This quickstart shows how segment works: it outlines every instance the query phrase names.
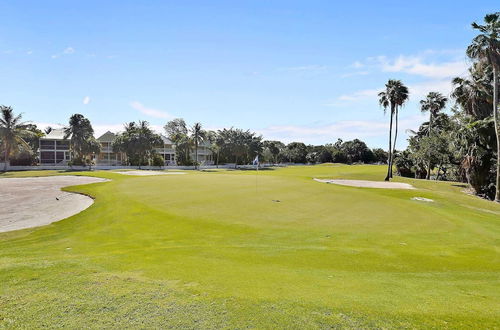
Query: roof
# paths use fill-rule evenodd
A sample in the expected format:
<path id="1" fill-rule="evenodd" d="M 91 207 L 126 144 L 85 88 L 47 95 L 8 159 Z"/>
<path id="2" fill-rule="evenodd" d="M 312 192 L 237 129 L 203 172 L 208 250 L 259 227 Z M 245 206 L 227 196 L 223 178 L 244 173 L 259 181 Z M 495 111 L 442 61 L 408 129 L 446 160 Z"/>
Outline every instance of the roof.
<path id="1" fill-rule="evenodd" d="M 39 138 L 42 140 L 63 140 L 65 135 L 64 130 L 63 128 L 55 128 L 57 129 L 52 129 L 48 134 L 43 137 Z"/>
<path id="2" fill-rule="evenodd" d="M 172 141 L 163 135 L 160 134 L 161 138 L 162 139 L 164 144 L 172 144 Z"/>
<path id="3" fill-rule="evenodd" d="M 116 134 L 113 133 L 109 131 L 108 131 L 102 135 L 98 138 L 96 139 L 100 142 L 113 142 L 116 138 Z"/>

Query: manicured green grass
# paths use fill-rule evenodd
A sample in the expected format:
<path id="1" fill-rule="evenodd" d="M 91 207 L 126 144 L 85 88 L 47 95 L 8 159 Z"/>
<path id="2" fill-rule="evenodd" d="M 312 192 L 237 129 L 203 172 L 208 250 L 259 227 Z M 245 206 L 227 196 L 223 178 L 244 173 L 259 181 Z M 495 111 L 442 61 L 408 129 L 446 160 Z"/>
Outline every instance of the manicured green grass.
<path id="1" fill-rule="evenodd" d="M 346 187 L 315 182 L 312 177 L 377 180 L 384 178 L 385 167 L 325 165 L 261 171 L 231 171 L 189 172 L 185 175 L 136 177 L 95 171 L 92 175 L 110 178 L 111 182 L 67 188 L 95 196 L 95 204 L 80 214 L 45 227 L 0 234 L 0 327 L 87 327 L 280 328 L 374 327 L 443 328 L 500 328 L 500 206 L 460 192 L 464 188 L 448 183 L 394 178 L 412 184 L 419 190 L 395 190 Z M 435 203 L 412 201 L 415 196 L 431 198 Z"/>

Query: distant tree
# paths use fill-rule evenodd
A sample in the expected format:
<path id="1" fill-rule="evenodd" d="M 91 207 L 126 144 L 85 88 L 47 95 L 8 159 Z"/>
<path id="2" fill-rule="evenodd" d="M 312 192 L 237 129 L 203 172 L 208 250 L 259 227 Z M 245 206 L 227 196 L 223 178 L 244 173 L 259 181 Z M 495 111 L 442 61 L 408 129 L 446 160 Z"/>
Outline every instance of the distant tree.
<path id="1" fill-rule="evenodd" d="M 268 150 L 271 157 L 270 161 L 274 163 L 278 163 L 278 158 L 280 154 L 285 147 L 285 146 L 282 142 L 278 141 L 270 141 L 268 140 L 263 142 L 263 147 Z"/>
<path id="2" fill-rule="evenodd" d="M 493 92 L 492 113 L 493 113 L 495 131 L 496 135 L 497 152 L 496 186 L 495 201 L 500 203 L 500 126 L 498 110 L 498 91 L 499 81 L 498 76 L 500 69 L 500 12 L 486 15 L 484 19 L 484 25 L 472 23 L 472 27 L 480 32 L 468 47 L 466 53 L 472 59 L 487 63 L 493 69 L 493 78 L 492 82 Z"/>
<path id="3" fill-rule="evenodd" d="M 18 153 L 12 157 L 10 161 L 11 165 L 21 165 L 28 166 L 36 164 L 37 160 L 37 151 L 39 148 L 39 139 L 45 135 L 43 131 L 39 129 L 35 124 L 27 124 L 26 127 L 27 130 L 32 132 L 33 134 L 24 138 L 25 142 L 31 147 L 28 149 L 22 146 L 18 148 Z"/>
<path id="4" fill-rule="evenodd" d="M 174 143 L 178 162 L 182 165 L 191 165 L 191 160 L 190 155 L 192 147 L 192 141 L 189 135 L 189 130 L 187 125 L 183 119 L 179 118 L 169 121 L 164 127 L 164 128 L 169 139 Z"/>
<path id="5" fill-rule="evenodd" d="M 100 152 L 100 145 L 93 135 L 94 131 L 89 120 L 80 114 L 75 114 L 70 117 L 68 126 L 64 128 L 64 139 L 70 138 L 70 147 L 73 153 L 73 164 L 81 164 L 83 165 L 87 163 L 91 164 L 92 154 L 96 154 Z"/>
<path id="6" fill-rule="evenodd" d="M 25 128 L 33 133 L 33 134 L 28 137 L 27 136 L 24 140 L 30 145 L 32 151 L 35 152 L 39 149 L 39 139 L 45 135 L 44 131 L 40 130 L 35 124 L 27 124 Z"/>
<path id="7" fill-rule="evenodd" d="M 432 138 L 432 126 L 434 117 L 438 115 L 440 111 L 444 109 L 446 105 L 447 100 L 448 99 L 438 92 L 429 92 L 425 99 L 420 101 L 421 109 L 422 113 L 429 112 L 428 136 Z M 432 162 L 431 158 L 432 148 L 428 148 L 429 155 L 426 180 L 429 180 L 431 171 L 431 162 Z M 432 139 L 428 140 L 432 142 Z"/>
<path id="8" fill-rule="evenodd" d="M 194 144 L 195 150 L 195 167 L 199 167 L 198 158 L 198 147 L 200 143 L 204 142 L 206 137 L 206 133 L 202 128 L 202 124 L 200 123 L 195 123 L 191 130 L 192 136 L 191 134 L 191 138 Z"/>
<path id="9" fill-rule="evenodd" d="M 220 159 L 220 154 L 225 144 L 224 140 L 217 131 L 207 131 L 207 139 L 209 142 L 209 149 L 215 157 L 215 163 L 217 167 L 218 167 Z"/>
<path id="10" fill-rule="evenodd" d="M 114 152 L 122 152 L 126 153 L 128 161 L 130 165 L 136 165 L 140 166 L 150 164 L 154 158 L 154 148 L 160 146 L 163 142 L 160 135 L 156 134 L 149 126 L 148 121 L 139 121 L 138 123 L 132 122 L 129 123 L 124 126 L 125 129 L 123 133 L 118 134 L 113 144 L 113 148 Z"/>
<path id="11" fill-rule="evenodd" d="M 388 158 L 388 153 L 384 150 L 380 148 L 376 148 L 372 150 L 374 157 L 375 162 L 386 163 Z"/>
<path id="12" fill-rule="evenodd" d="M 385 86 L 385 90 L 379 93 L 379 103 L 383 108 L 385 113 L 389 107 L 390 111 L 390 117 L 389 140 L 388 165 L 388 172 L 385 181 L 389 181 L 392 176 L 393 152 L 394 154 L 397 139 L 398 123 L 398 112 L 400 107 L 402 107 L 409 97 L 409 92 L 407 87 L 399 80 L 392 80 L 391 78 Z M 394 145 L 392 143 L 392 136 L 393 118 L 396 117 Z"/>
<path id="13" fill-rule="evenodd" d="M 240 163 L 250 163 L 256 155 L 260 155 L 262 152 L 262 137 L 248 130 L 231 128 L 217 131 L 219 136 L 224 142 L 221 149 L 221 153 L 226 160 L 234 161 L 235 166 Z"/>
<path id="14" fill-rule="evenodd" d="M 15 116 L 12 107 L 2 105 L 0 108 L 1 113 L 0 122 L 0 140 L 3 144 L 4 158 L 4 171 L 6 171 L 11 155 L 16 148 L 21 147 L 31 151 L 30 145 L 24 140 L 34 136 L 36 134 L 29 130 L 29 124 L 22 122 L 22 114 Z"/>
<path id="15" fill-rule="evenodd" d="M 369 163 L 374 160 L 374 156 L 372 152 L 363 141 L 361 141 L 358 139 L 353 139 L 355 140 L 343 142 L 341 147 L 345 154 L 347 158 L 347 163 L 351 164 L 358 162 Z"/>
<path id="16" fill-rule="evenodd" d="M 307 162 L 306 158 L 307 154 L 307 148 L 305 144 L 300 142 L 292 142 L 286 146 L 286 153 L 288 158 L 290 162 L 297 163 L 305 163 Z"/>

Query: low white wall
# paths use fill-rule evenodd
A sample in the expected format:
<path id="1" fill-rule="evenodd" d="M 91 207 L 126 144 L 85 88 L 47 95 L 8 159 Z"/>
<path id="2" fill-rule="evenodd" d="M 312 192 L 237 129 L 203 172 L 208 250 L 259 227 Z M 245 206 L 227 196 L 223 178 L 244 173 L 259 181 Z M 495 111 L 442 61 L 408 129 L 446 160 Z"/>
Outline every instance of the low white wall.
<path id="1" fill-rule="evenodd" d="M 92 166 L 92 170 L 108 170 L 131 169 L 138 170 L 136 169 L 151 170 L 193 170 L 196 168 L 193 166 L 164 166 L 160 167 L 154 166 L 119 166 L 99 165 L 97 166 Z M 8 166 L 6 171 L 18 171 L 41 170 L 74 170 L 78 171 L 82 170 L 87 170 L 90 168 L 87 166 L 76 166 L 46 165 L 38 165 L 36 166 Z M 213 165 L 199 166 L 199 169 L 214 169 L 219 168 L 224 169 L 234 169 L 236 165 L 232 164 L 218 165 L 220 166 Z M 268 167 L 281 167 L 287 165 L 281 164 L 261 164 L 259 168 Z M 257 167 L 254 165 L 239 165 L 235 168 L 242 169 L 254 169 Z M 4 170 L 3 169 L 3 163 L 0 163 L 0 171 Z"/>

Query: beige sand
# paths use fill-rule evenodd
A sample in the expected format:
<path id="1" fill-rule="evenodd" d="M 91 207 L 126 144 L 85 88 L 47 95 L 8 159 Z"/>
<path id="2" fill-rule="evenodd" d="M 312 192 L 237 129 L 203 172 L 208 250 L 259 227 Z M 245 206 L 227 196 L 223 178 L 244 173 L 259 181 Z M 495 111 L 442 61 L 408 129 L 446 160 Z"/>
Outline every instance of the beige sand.
<path id="1" fill-rule="evenodd" d="M 337 180 L 329 179 L 318 179 L 314 178 L 315 181 L 319 182 L 349 186 L 358 187 L 373 188 L 396 189 L 416 189 L 412 185 L 404 183 L 394 182 L 377 181 L 357 180 L 345 180 L 341 179 Z"/>
<path id="2" fill-rule="evenodd" d="M 434 202 L 434 200 L 422 197 L 413 197 L 410 199 L 416 201 L 429 202 Z"/>
<path id="3" fill-rule="evenodd" d="M 106 179 L 80 176 L 53 176 L 49 177 L 11 178 L 4 178 L 0 179 L 0 232 L 3 232 L 46 225 L 66 218 L 78 213 L 89 207 L 93 202 L 92 198 L 80 194 L 63 192 L 61 188 L 67 186 L 86 184 L 107 181 Z"/>
<path id="4" fill-rule="evenodd" d="M 184 172 L 166 172 L 160 171 L 142 170 L 133 170 L 129 171 L 115 171 L 114 173 L 124 174 L 125 175 L 140 176 L 144 176 L 163 175 L 181 175 L 186 173 Z"/>

